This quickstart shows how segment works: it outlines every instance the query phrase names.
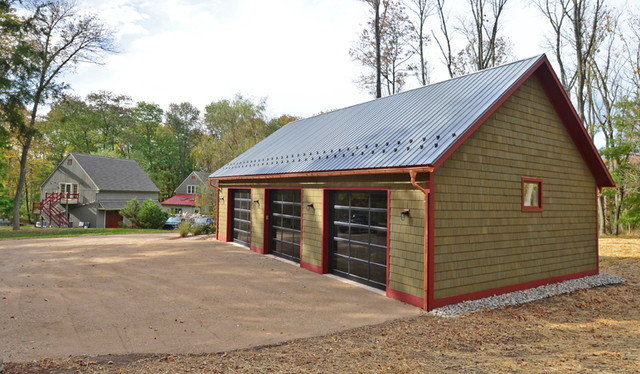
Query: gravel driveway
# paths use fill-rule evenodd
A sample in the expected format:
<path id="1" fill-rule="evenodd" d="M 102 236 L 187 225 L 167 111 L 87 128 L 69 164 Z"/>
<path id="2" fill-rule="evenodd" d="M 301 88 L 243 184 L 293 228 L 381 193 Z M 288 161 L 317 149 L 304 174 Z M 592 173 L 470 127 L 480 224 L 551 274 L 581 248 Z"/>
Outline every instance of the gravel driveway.
<path id="1" fill-rule="evenodd" d="M 316 274 L 270 257 L 259 255 L 237 246 L 212 240 L 177 239 L 177 233 L 0 241 L 0 356 L 6 361 L 16 362 L 71 355 L 87 355 L 149 353 L 195 353 L 220 352 L 238 348 L 276 343 L 297 338 L 321 335 L 336 331 L 421 314 L 420 309 L 330 277 Z"/>

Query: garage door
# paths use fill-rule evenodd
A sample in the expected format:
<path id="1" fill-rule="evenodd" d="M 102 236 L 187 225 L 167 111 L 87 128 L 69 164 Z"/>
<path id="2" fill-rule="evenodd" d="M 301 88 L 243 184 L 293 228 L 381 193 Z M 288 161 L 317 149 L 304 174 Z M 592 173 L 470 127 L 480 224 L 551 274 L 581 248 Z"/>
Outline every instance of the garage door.
<path id="1" fill-rule="evenodd" d="M 115 210 L 109 210 L 105 211 L 105 228 L 118 228 L 122 227 L 120 225 L 122 221 L 123 223 L 123 216 L 119 214 L 119 211 Z"/>
<path id="2" fill-rule="evenodd" d="M 247 189 L 243 189 L 241 190 L 231 190 L 232 198 L 232 207 L 233 231 L 232 235 L 233 241 L 250 247 L 251 217 L 251 191 Z"/>
<path id="3" fill-rule="evenodd" d="M 381 289 L 386 289 L 387 249 L 387 192 L 373 191 L 335 191 L 330 194 L 330 231 L 329 260 L 330 272 Z"/>
<path id="4" fill-rule="evenodd" d="M 270 200 L 269 223 L 270 233 L 269 252 L 273 254 L 296 262 L 300 262 L 300 240 L 301 218 L 301 190 L 270 190 Z"/>

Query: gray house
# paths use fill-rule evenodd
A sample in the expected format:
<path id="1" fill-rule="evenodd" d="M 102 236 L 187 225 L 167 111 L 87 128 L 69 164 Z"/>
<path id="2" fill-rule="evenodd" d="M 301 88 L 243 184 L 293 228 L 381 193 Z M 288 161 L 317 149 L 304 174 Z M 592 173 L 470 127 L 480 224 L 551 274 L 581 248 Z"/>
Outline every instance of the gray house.
<path id="1" fill-rule="evenodd" d="M 159 189 L 134 160 L 120 159 L 75 153 L 71 153 L 62 160 L 41 186 L 41 201 L 40 205 L 41 217 L 50 225 L 64 227 L 68 226 L 77 227 L 81 225 L 99 228 L 118 228 L 123 219 L 119 212 L 129 200 L 136 198 L 141 203 L 149 198 L 158 203 Z"/>
<path id="2" fill-rule="evenodd" d="M 166 200 L 162 201 L 161 204 L 165 211 L 170 211 L 174 213 L 196 213 L 197 209 L 196 204 L 200 186 L 208 182 L 207 180 L 209 173 L 204 172 L 192 171 L 185 179 L 174 191 L 175 195 Z"/>

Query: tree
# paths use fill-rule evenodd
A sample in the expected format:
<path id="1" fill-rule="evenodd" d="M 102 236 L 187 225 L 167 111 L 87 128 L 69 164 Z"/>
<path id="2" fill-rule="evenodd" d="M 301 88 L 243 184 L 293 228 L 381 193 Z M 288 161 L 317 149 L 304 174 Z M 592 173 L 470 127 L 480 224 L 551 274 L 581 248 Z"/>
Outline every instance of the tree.
<path id="1" fill-rule="evenodd" d="M 448 26 L 449 21 L 446 13 L 444 0 L 437 0 L 436 9 L 439 17 L 441 34 L 440 38 L 435 38 L 447 66 L 450 77 L 454 77 L 500 65 L 508 61 L 512 57 L 511 44 L 508 38 L 499 35 L 501 18 L 506 7 L 508 0 L 467 0 L 471 14 L 471 18 L 460 18 L 453 29 L 465 39 L 465 47 L 456 52 L 452 46 L 452 41 L 455 35 Z"/>
<path id="2" fill-rule="evenodd" d="M 375 66 L 375 97 L 378 98 L 382 97 L 381 84 L 381 37 L 380 14 L 380 10 L 381 0 L 361 0 L 371 6 L 373 13 L 373 28 L 374 38 L 375 58 L 374 62 Z"/>
<path id="3" fill-rule="evenodd" d="M 287 123 L 293 121 L 298 118 L 285 115 L 266 121 L 265 116 L 265 98 L 255 102 L 237 95 L 231 100 L 224 99 L 210 104 L 205 107 L 204 122 L 204 132 L 192 153 L 198 169 L 210 171 L 215 171 Z"/>
<path id="4" fill-rule="evenodd" d="M 26 9 L 30 14 L 32 27 L 24 37 L 24 43 L 33 49 L 29 56 L 29 69 L 25 69 L 26 73 L 20 81 L 18 97 L 21 105 L 30 107 L 28 121 L 15 123 L 22 145 L 20 164 L 20 175 L 14 200 L 13 217 L 13 230 L 19 230 L 20 206 L 26 175 L 28 155 L 33 137 L 36 132 L 35 125 L 40 105 L 59 94 L 65 85 L 58 81 L 59 77 L 81 63 L 96 63 L 102 60 L 106 54 L 114 52 L 112 32 L 94 15 L 78 15 L 75 2 L 68 0 L 29 0 L 25 1 Z"/>
<path id="5" fill-rule="evenodd" d="M 382 8 L 378 21 L 375 17 L 361 33 L 357 41 L 349 53 L 354 60 L 358 61 L 370 71 L 362 74 L 357 81 L 363 88 L 367 89 L 378 98 L 378 70 L 380 70 L 381 85 L 385 86 L 387 95 L 396 93 L 401 91 L 404 85 L 407 72 L 411 67 L 409 63 L 414 51 L 409 48 L 409 40 L 411 33 L 407 16 L 401 3 L 396 0 L 390 0 L 381 2 Z M 378 49 L 381 51 L 378 59 Z"/>
<path id="6" fill-rule="evenodd" d="M 154 229 L 159 228 L 164 222 L 167 218 L 167 214 L 151 199 L 147 199 L 149 200 L 144 201 L 138 212 L 138 222 L 142 228 Z"/>
<path id="7" fill-rule="evenodd" d="M 124 95 L 118 95 L 111 92 L 102 90 L 96 93 L 92 93 L 87 96 L 87 104 L 92 117 L 90 120 L 96 128 L 99 135 L 99 148 L 105 150 L 114 151 L 123 157 L 128 157 L 131 151 L 133 139 L 136 135 L 132 127 L 133 118 L 132 101 L 131 97 Z"/>
<path id="8" fill-rule="evenodd" d="M 137 140 L 134 147 L 135 151 L 141 154 L 143 161 L 141 164 L 145 166 L 146 170 L 152 173 L 156 171 L 156 159 L 157 155 L 156 140 L 156 134 L 162 123 L 163 111 L 158 104 L 143 102 L 138 102 L 133 111 L 134 128 L 137 135 Z"/>
<path id="9" fill-rule="evenodd" d="M 640 173 L 640 163 L 632 158 L 640 154 L 640 95 L 634 98 L 621 98 L 615 106 L 615 112 L 611 120 L 611 134 L 607 135 L 607 145 L 601 151 L 607 162 L 608 166 L 617 185 L 617 189 L 609 191 L 609 197 L 613 199 L 612 205 L 609 216 L 612 234 L 617 236 L 619 227 L 620 218 L 624 215 L 623 208 L 630 203 L 633 210 L 633 201 L 637 201 L 638 177 Z M 628 213 L 625 220 L 629 221 L 631 218 Z"/>
<path id="10" fill-rule="evenodd" d="M 586 93 L 589 76 L 589 66 L 595 55 L 602 40 L 601 35 L 602 30 L 599 26 L 603 19 L 607 18 L 608 12 L 605 7 L 605 0 L 562 0 L 558 1 L 546 0 L 536 0 L 536 4 L 541 13 L 546 17 L 552 27 L 553 35 L 550 39 L 556 60 L 559 67 L 561 81 L 567 94 L 575 98 L 577 112 L 583 124 L 587 124 L 586 107 Z M 592 130 L 590 136 L 594 135 Z"/>
<path id="11" fill-rule="evenodd" d="M 140 227 L 140 222 L 139 224 L 138 218 L 140 210 L 140 204 L 138 200 L 134 198 L 127 202 L 124 208 L 119 211 L 120 216 L 121 215 L 131 223 L 133 227 Z"/>
<path id="12" fill-rule="evenodd" d="M 418 79 L 422 85 L 427 85 L 429 82 L 429 65 L 425 55 L 425 50 L 431 39 L 429 35 L 425 33 L 425 28 L 427 19 L 430 15 L 434 7 L 433 0 L 409 0 L 409 9 L 414 16 L 409 18 L 411 34 L 411 48 L 413 49 L 414 53 L 419 59 L 419 63 L 415 68 Z"/>
<path id="13" fill-rule="evenodd" d="M 178 160 L 180 181 L 182 180 L 193 170 L 190 158 L 190 152 L 191 146 L 195 143 L 196 137 L 199 132 L 200 124 L 200 111 L 190 103 L 184 102 L 179 104 L 170 104 L 169 109 L 166 114 L 166 124 L 173 133 L 175 137 L 179 157 Z"/>
<path id="14" fill-rule="evenodd" d="M 60 159 L 70 152 L 76 152 L 90 154 L 98 150 L 99 136 L 98 130 L 94 121 L 94 117 L 89 106 L 81 98 L 71 95 L 64 95 L 62 98 L 52 104 L 51 109 L 47 114 L 41 130 L 50 141 L 53 148 L 52 152 Z"/>

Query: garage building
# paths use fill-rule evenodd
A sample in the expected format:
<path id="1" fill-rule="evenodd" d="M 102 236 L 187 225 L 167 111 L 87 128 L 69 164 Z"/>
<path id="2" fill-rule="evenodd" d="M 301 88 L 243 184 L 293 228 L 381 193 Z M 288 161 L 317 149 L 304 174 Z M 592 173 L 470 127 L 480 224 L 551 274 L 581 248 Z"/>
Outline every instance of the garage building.
<path id="1" fill-rule="evenodd" d="M 430 310 L 440 306 L 598 273 L 597 190 L 615 185 L 544 54 L 531 58 L 290 123 L 209 176 L 220 183 L 218 240 L 239 243 L 258 253 L 270 253 L 299 263 L 301 267 L 319 273 L 332 273 L 385 291 L 387 296 Z"/>

